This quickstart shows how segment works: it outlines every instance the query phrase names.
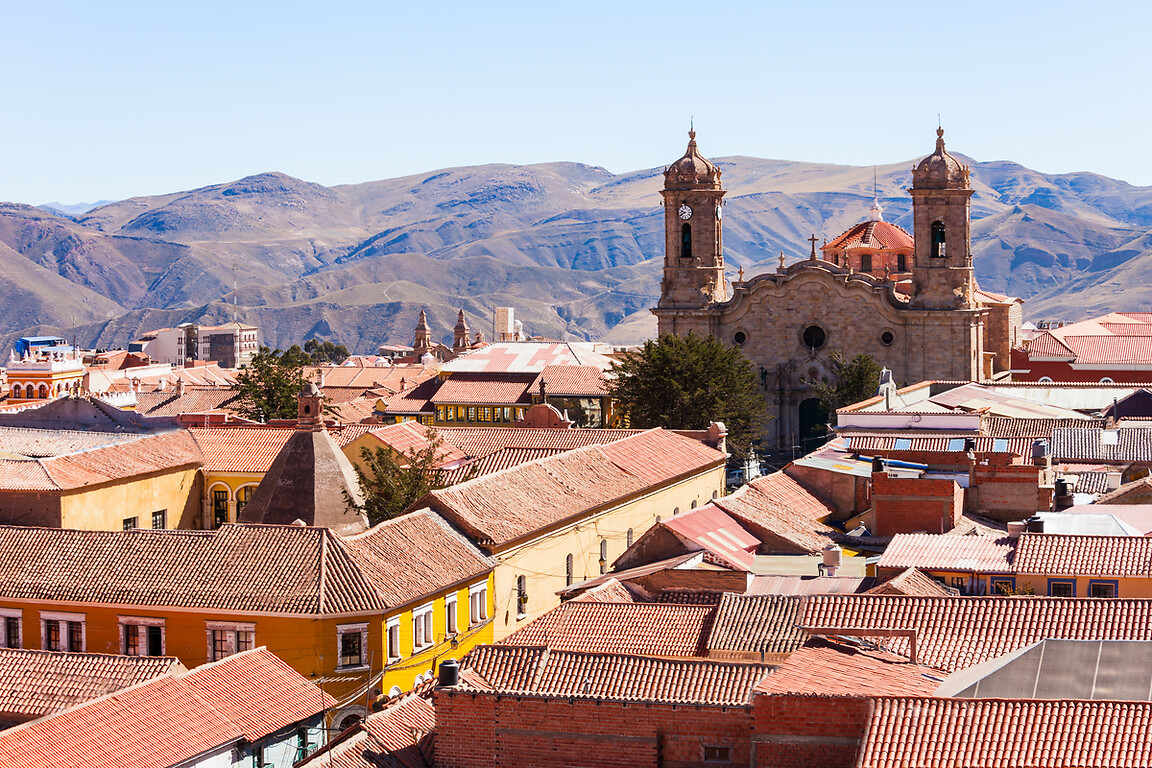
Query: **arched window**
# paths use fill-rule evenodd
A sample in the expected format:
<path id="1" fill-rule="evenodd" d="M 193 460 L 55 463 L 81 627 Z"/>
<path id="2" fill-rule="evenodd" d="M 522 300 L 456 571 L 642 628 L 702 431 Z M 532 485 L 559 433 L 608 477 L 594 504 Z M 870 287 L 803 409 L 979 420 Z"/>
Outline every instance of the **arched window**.
<path id="1" fill-rule="evenodd" d="M 516 581 L 517 615 L 520 616 L 527 614 L 528 595 L 526 587 L 526 575 L 518 575 Z"/>
<path id="2" fill-rule="evenodd" d="M 19 383 L 12 386 L 12 397 L 17 399 L 22 398 L 23 389 Z"/>
<path id="3" fill-rule="evenodd" d="M 872 270 L 872 254 L 868 253 L 864 253 L 861 257 L 861 271 L 869 274 Z"/>
<path id="4" fill-rule="evenodd" d="M 681 241 L 681 258 L 686 259 L 692 258 L 692 246 L 691 225 L 687 223 L 682 224 Z"/>
<path id="5" fill-rule="evenodd" d="M 697 507 L 697 501 L 695 500 L 694 499 L 691 503 L 691 509 L 696 509 Z"/>
<path id="6" fill-rule="evenodd" d="M 256 487 L 255 485 L 246 485 L 237 490 L 236 495 L 236 519 L 239 520 L 244 507 L 251 499 Z"/>
<path id="7" fill-rule="evenodd" d="M 628 528 L 626 535 L 627 546 L 632 546 L 634 539 L 634 532 L 632 528 Z"/>
<path id="8" fill-rule="evenodd" d="M 572 554 L 568 554 L 566 557 L 566 586 L 571 586 L 574 578 L 574 559 Z"/>
<path id="9" fill-rule="evenodd" d="M 1039 378 L 1038 383 L 1053 383 L 1053 379 L 1049 377 L 1046 376 Z"/>
<path id="10" fill-rule="evenodd" d="M 1109 377 L 1103 377 L 1100 381 L 1099 383 L 1104 384 L 1111 384 L 1115 383 L 1113 379 Z"/>
<path id="11" fill-rule="evenodd" d="M 40 384 L 38 391 L 38 397 L 41 399 L 48 399 L 48 387 L 44 384 Z"/>
<path id="12" fill-rule="evenodd" d="M 946 258 L 945 235 L 945 228 L 943 223 L 939 221 L 935 221 L 931 226 L 931 257 L 936 258 Z"/>

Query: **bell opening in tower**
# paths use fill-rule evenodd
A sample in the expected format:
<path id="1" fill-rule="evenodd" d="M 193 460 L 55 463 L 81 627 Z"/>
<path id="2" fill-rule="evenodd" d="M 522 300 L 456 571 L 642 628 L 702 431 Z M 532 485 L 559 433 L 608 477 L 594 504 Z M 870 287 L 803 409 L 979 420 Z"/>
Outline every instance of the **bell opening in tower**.
<path id="1" fill-rule="evenodd" d="M 945 228 L 942 222 L 936 220 L 931 227 L 931 256 L 934 258 L 946 258 Z"/>
<path id="2" fill-rule="evenodd" d="M 691 225 L 686 223 L 682 225 L 681 252 L 681 258 L 686 259 L 692 258 L 692 246 Z"/>

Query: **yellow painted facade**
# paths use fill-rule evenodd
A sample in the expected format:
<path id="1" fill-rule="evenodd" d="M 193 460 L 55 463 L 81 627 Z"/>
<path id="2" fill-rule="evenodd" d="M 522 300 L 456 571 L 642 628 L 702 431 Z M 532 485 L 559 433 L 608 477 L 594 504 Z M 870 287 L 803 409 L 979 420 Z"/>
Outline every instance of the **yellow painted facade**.
<path id="1" fill-rule="evenodd" d="M 263 473 L 246 473 L 211 471 L 206 470 L 203 474 L 202 518 L 201 528 L 217 528 L 225 522 L 238 522 L 243 506 L 251 497 L 263 477 Z"/>
<path id="2" fill-rule="evenodd" d="M 151 528 L 155 527 L 188 529 L 197 527 L 198 505 L 201 494 L 201 479 L 198 467 L 191 466 L 147 475 L 130 477 L 120 481 L 62 491 L 60 497 L 60 527 L 90 530 L 120 530 L 126 528 Z"/>
<path id="3" fill-rule="evenodd" d="M 725 467 L 722 463 L 674 484 L 623 500 L 604 510 L 593 511 L 577 520 L 545 531 L 527 541 L 490 552 L 499 562 L 494 575 L 494 641 L 499 641 L 526 623 L 559 605 L 558 592 L 567 586 L 601 574 L 641 535 L 657 522 L 657 518 L 669 519 L 678 511 L 685 511 L 708 503 L 722 492 L 725 480 Z M 569 557 L 571 557 L 571 577 L 569 573 Z"/>

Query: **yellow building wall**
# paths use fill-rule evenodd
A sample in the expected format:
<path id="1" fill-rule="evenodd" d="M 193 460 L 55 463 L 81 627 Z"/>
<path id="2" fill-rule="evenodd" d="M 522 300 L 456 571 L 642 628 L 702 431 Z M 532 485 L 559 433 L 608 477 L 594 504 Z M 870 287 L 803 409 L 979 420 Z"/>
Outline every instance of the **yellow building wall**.
<path id="1" fill-rule="evenodd" d="M 626 502 L 606 512 L 596 513 L 547 533 L 528 543 L 493 553 L 499 562 L 494 575 L 494 641 L 499 641 L 526 623 L 559 605 L 558 591 L 567 586 L 566 559 L 570 553 L 573 557 L 573 584 L 600 575 L 600 541 L 606 541 L 606 569 L 628 548 L 628 530 L 634 540 L 655 524 L 657 518 L 670 519 L 677 507 L 683 512 L 711 501 L 723 491 L 725 466 L 721 465 L 705 472 L 672 485 Z M 525 577 L 528 600 L 523 613 L 517 613 L 517 579 L 520 575 Z"/>
<path id="2" fill-rule="evenodd" d="M 166 509 L 166 528 L 195 528 L 201 490 L 198 468 L 186 468 L 127 479 L 123 481 L 66 491 L 61 494 L 61 527 L 90 530 L 122 530 L 125 518 L 137 517 L 137 528 L 152 528 L 152 512 Z"/>
<path id="3" fill-rule="evenodd" d="M 203 521 L 195 527 L 214 528 L 214 490 L 225 490 L 228 494 L 228 522 L 238 522 L 237 504 L 241 490 L 247 488 L 247 493 L 252 494 L 263 478 L 263 473 L 206 472 L 204 476 L 201 516 Z"/>
<path id="4" fill-rule="evenodd" d="M 1092 583 L 1112 584 L 1115 588 L 1115 598 L 1152 598 L 1152 578 L 1125 576 L 1078 576 L 1056 575 L 1017 575 L 1016 580 L 1018 592 L 1023 585 L 1030 585 L 1036 595 L 1049 595 L 1050 580 L 1075 583 L 1075 598 L 1092 597 Z"/>
<path id="5" fill-rule="evenodd" d="M 387 615 L 379 653 L 383 657 L 387 656 L 387 626 L 393 618 L 398 620 L 401 658 L 388 662 L 380 687 L 385 696 L 410 690 L 418 681 L 417 677 L 438 674 L 438 662 L 453 658 L 459 659 L 476 645 L 493 643 L 493 612 L 494 576 L 490 573 L 458 588 L 443 591 L 434 596 L 403 607 Z M 433 603 L 433 623 L 434 643 L 416 652 L 414 644 L 413 611 L 429 603 Z M 470 587 L 482 582 L 486 585 L 486 618 L 470 616 Z M 447 599 L 448 594 L 456 595 L 457 619 L 456 648 L 452 647 L 452 636 L 447 633 Z"/>
<path id="6" fill-rule="evenodd" d="M 364 688 L 370 677 L 380 673 L 382 666 L 380 653 L 370 652 L 381 647 L 381 617 L 368 615 L 339 618 L 324 618 L 281 616 L 254 616 L 249 614 L 175 610 L 170 608 L 114 607 L 62 603 L 47 605 L 0 599 L 0 609 L 22 609 L 23 648 L 41 649 L 41 611 L 52 613 L 75 613 L 85 615 L 85 652 L 119 655 L 122 651 L 119 616 L 164 619 L 165 655 L 176 657 L 189 669 L 209 661 L 207 622 L 235 622 L 255 624 L 255 647 L 264 646 L 303 676 L 314 681 L 323 679 L 323 689 L 339 701 Z M 341 625 L 368 623 L 368 641 L 364 648 L 372 669 L 341 670 L 337 667 L 339 656 L 337 627 Z M 364 698 L 358 695 L 356 701 L 364 705 Z"/>

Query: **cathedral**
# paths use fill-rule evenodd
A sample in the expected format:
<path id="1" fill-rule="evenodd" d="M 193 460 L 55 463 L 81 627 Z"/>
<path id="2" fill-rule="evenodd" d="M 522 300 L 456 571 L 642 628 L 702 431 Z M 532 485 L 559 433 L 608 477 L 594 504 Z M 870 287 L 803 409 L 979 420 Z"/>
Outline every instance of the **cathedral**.
<path id="1" fill-rule="evenodd" d="M 828 357 L 836 350 L 847 359 L 865 353 L 890 370 L 899 387 L 925 380 L 984 380 L 1008 376 L 1011 349 L 1021 341 L 1021 300 L 979 290 L 974 277 L 970 244 L 970 170 L 946 151 L 941 128 L 937 130 L 936 149 L 912 170 L 913 235 L 884 220 L 878 202 L 862 222 L 818 249 L 812 236 L 810 257 L 779 269 L 744 280 L 742 270 L 730 284 L 725 275 L 722 232 L 724 191 L 719 168 L 699 153 L 693 130 L 685 155 L 666 169 L 663 191 L 666 238 L 660 301 L 654 310 L 660 334 L 709 334 L 741 348 L 759 375 L 772 418 L 765 443 L 779 452 L 809 451 L 821 442 L 829 418 L 807 382 L 832 379 Z"/>

